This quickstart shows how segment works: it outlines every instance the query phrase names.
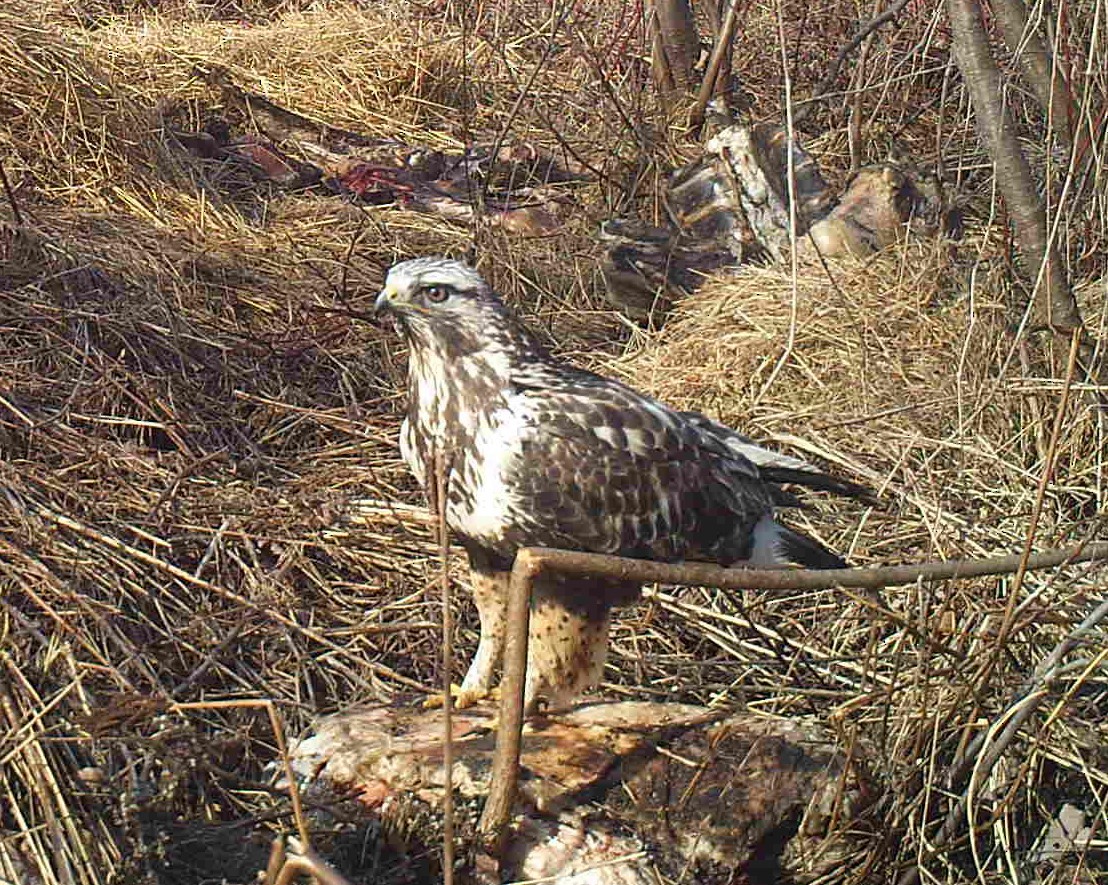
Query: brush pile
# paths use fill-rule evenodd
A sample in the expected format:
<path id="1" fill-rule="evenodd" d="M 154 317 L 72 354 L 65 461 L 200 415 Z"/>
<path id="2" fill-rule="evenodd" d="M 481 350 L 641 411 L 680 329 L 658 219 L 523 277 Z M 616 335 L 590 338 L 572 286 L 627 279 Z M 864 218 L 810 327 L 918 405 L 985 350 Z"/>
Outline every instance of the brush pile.
<path id="1" fill-rule="evenodd" d="M 405 359 L 392 332 L 360 321 L 394 259 L 429 253 L 463 254 L 474 242 L 483 272 L 562 354 L 878 488 L 881 509 L 820 500 L 800 524 L 861 565 L 1008 553 L 1104 538 L 1105 427 L 1099 392 L 1079 376 L 1065 382 L 1066 346 L 1015 334 L 1022 297 L 956 76 L 944 85 L 945 37 L 919 9 L 872 46 L 865 89 L 870 161 L 884 160 L 891 136 L 921 164 L 942 160 L 966 207 L 967 237 L 960 244 L 907 242 L 867 262 L 740 267 L 679 303 L 662 331 L 642 331 L 606 307 L 594 233 L 603 219 L 633 214 L 658 225 L 666 175 L 699 150 L 652 100 L 642 24 L 631 3 L 549 7 L 526 0 L 463 11 L 452 3 L 242 0 L 8 0 L 0 8 L 0 159 L 7 184 L 0 211 L 0 883 L 253 882 L 273 833 L 292 828 L 288 798 L 263 775 L 280 751 L 262 699 L 272 700 L 290 736 L 319 716 L 364 701 L 415 699 L 441 681 L 437 543 L 396 447 Z M 1043 704 L 987 777 L 969 781 L 970 834 L 935 854 L 930 847 L 954 800 L 947 777 L 974 738 L 1003 721 L 1029 672 L 1104 599 L 1105 569 L 1089 565 L 1008 578 L 922 584 L 888 593 L 895 619 L 875 618 L 861 600 L 832 591 L 789 597 L 661 587 L 614 626 L 607 695 L 730 707 L 811 722 L 832 733 L 882 791 L 836 841 L 852 847 L 820 882 L 890 881 L 918 862 L 927 881 L 1094 882 L 1108 876 L 1108 634 L 1102 624 L 1074 651 Z M 490 223 L 469 227 L 398 205 L 375 206 L 266 182 L 232 157 L 201 157 L 178 139 L 219 118 L 249 133 L 251 122 L 212 73 L 322 125 L 449 154 L 473 144 L 530 143 L 581 174 L 555 232 L 534 238 Z M 437 881 L 439 858 L 333 810 L 316 846 L 354 883 Z M 1103 144 L 1078 201 L 1062 204 L 1063 232 L 1090 334 L 1108 341 Z M 854 23 L 854 4 L 784 4 L 795 86 L 819 81 Z M 772 11 L 750 10 L 735 68 L 759 117 L 781 120 L 778 27 Z M 804 143 L 836 185 L 848 168 L 840 108 L 830 106 L 807 120 Z M 1085 95 L 1103 103 L 1106 76 L 1081 53 L 1103 53 L 1090 23 L 1070 52 Z M 1037 170 L 1051 167 L 1044 122 L 1021 95 L 1013 98 Z M 476 642 L 476 615 L 459 599 L 455 645 L 467 656 Z M 1078 0 L 1070 21 L 1092 21 L 1100 6 Z"/>

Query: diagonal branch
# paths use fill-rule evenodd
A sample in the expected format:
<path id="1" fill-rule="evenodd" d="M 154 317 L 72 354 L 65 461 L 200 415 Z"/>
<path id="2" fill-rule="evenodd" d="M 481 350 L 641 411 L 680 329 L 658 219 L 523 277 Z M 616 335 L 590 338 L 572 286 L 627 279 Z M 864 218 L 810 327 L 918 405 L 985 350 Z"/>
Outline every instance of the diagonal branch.
<path id="1" fill-rule="evenodd" d="M 852 52 L 872 33 L 891 21 L 907 6 L 909 0 L 897 0 L 891 6 L 860 27 L 853 37 L 841 48 L 827 73 L 817 86 L 810 97 L 797 103 L 797 109 L 795 113 L 795 121 L 798 126 L 805 121 L 815 108 L 817 103 L 826 95 L 833 85 L 843 65 Z"/>
<path id="2" fill-rule="evenodd" d="M 1097 542 L 1025 556 L 1021 554 L 981 559 L 971 559 L 900 566 L 815 570 L 777 570 L 730 568 L 698 563 L 675 564 L 545 548 L 522 548 L 517 552 L 511 573 L 505 629 L 506 634 L 497 741 L 490 780 L 490 792 L 478 827 L 490 855 L 498 858 L 505 843 L 517 786 L 523 722 L 531 587 L 536 577 L 545 572 L 613 579 L 629 583 L 663 583 L 771 591 L 846 588 L 874 589 L 914 583 L 919 580 L 957 579 L 985 575 L 1016 573 L 1096 560 L 1108 560 L 1108 542 Z M 1072 634 L 1072 645 L 1063 644 L 1048 661 L 1060 658 L 1108 613 L 1107 601 Z M 1055 666 L 1044 669 L 1044 678 L 1054 678 Z"/>
<path id="3" fill-rule="evenodd" d="M 1001 75 L 991 51 L 979 0 L 946 0 L 953 39 L 953 53 L 971 100 L 978 134 L 994 165 L 997 185 L 1014 225 L 1021 262 L 1034 287 L 1034 317 L 1036 324 L 1067 335 L 1074 329 L 1084 330 L 1081 314 L 1067 277 L 1064 264 L 1048 232 L 1046 217 L 1039 191 L 1027 159 L 1020 145 L 1015 121 L 1003 103 L 1003 85 Z M 1083 368 L 1090 371 L 1092 347 L 1087 341 L 1082 348 Z"/>

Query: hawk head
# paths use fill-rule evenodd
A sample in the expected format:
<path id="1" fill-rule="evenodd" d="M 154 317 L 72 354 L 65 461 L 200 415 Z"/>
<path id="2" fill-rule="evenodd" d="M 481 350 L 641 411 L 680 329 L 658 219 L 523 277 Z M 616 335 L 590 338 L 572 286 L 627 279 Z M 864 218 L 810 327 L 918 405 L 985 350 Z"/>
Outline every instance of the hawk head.
<path id="1" fill-rule="evenodd" d="M 478 272 L 462 262 L 442 257 L 427 257 L 409 260 L 394 265 L 388 272 L 384 287 L 376 301 L 376 312 L 392 315 L 412 348 L 431 347 L 446 356 L 461 356 L 493 347 L 532 350 L 533 344 L 530 335 L 518 325 L 502 301 Z"/>

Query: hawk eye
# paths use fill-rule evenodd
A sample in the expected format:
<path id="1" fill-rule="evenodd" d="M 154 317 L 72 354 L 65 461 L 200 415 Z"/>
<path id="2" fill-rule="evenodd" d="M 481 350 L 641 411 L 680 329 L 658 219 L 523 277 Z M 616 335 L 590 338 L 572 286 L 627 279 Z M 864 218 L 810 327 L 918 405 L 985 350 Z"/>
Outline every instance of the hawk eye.
<path id="1" fill-rule="evenodd" d="M 448 288 L 444 286 L 429 286 L 425 288 L 425 296 L 428 301 L 434 303 L 441 303 L 447 300 L 450 293 Z"/>

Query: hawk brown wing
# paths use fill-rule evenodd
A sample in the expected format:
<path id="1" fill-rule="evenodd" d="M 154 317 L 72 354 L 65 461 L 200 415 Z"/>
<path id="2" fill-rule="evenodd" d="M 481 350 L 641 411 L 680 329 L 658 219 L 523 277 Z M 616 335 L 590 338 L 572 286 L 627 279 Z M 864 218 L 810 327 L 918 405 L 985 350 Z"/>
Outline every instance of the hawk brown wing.
<path id="1" fill-rule="evenodd" d="M 512 494 L 511 510 L 519 516 L 507 525 L 504 538 L 508 546 L 540 545 L 663 560 L 705 559 L 728 563 L 748 555 L 754 524 L 771 512 L 776 500 L 751 460 L 684 416 L 615 382 L 578 370 L 567 372 L 563 369 L 553 378 L 537 373 L 514 379 L 509 409 L 527 418 L 514 426 L 519 437 L 499 466 L 505 488 Z"/>

